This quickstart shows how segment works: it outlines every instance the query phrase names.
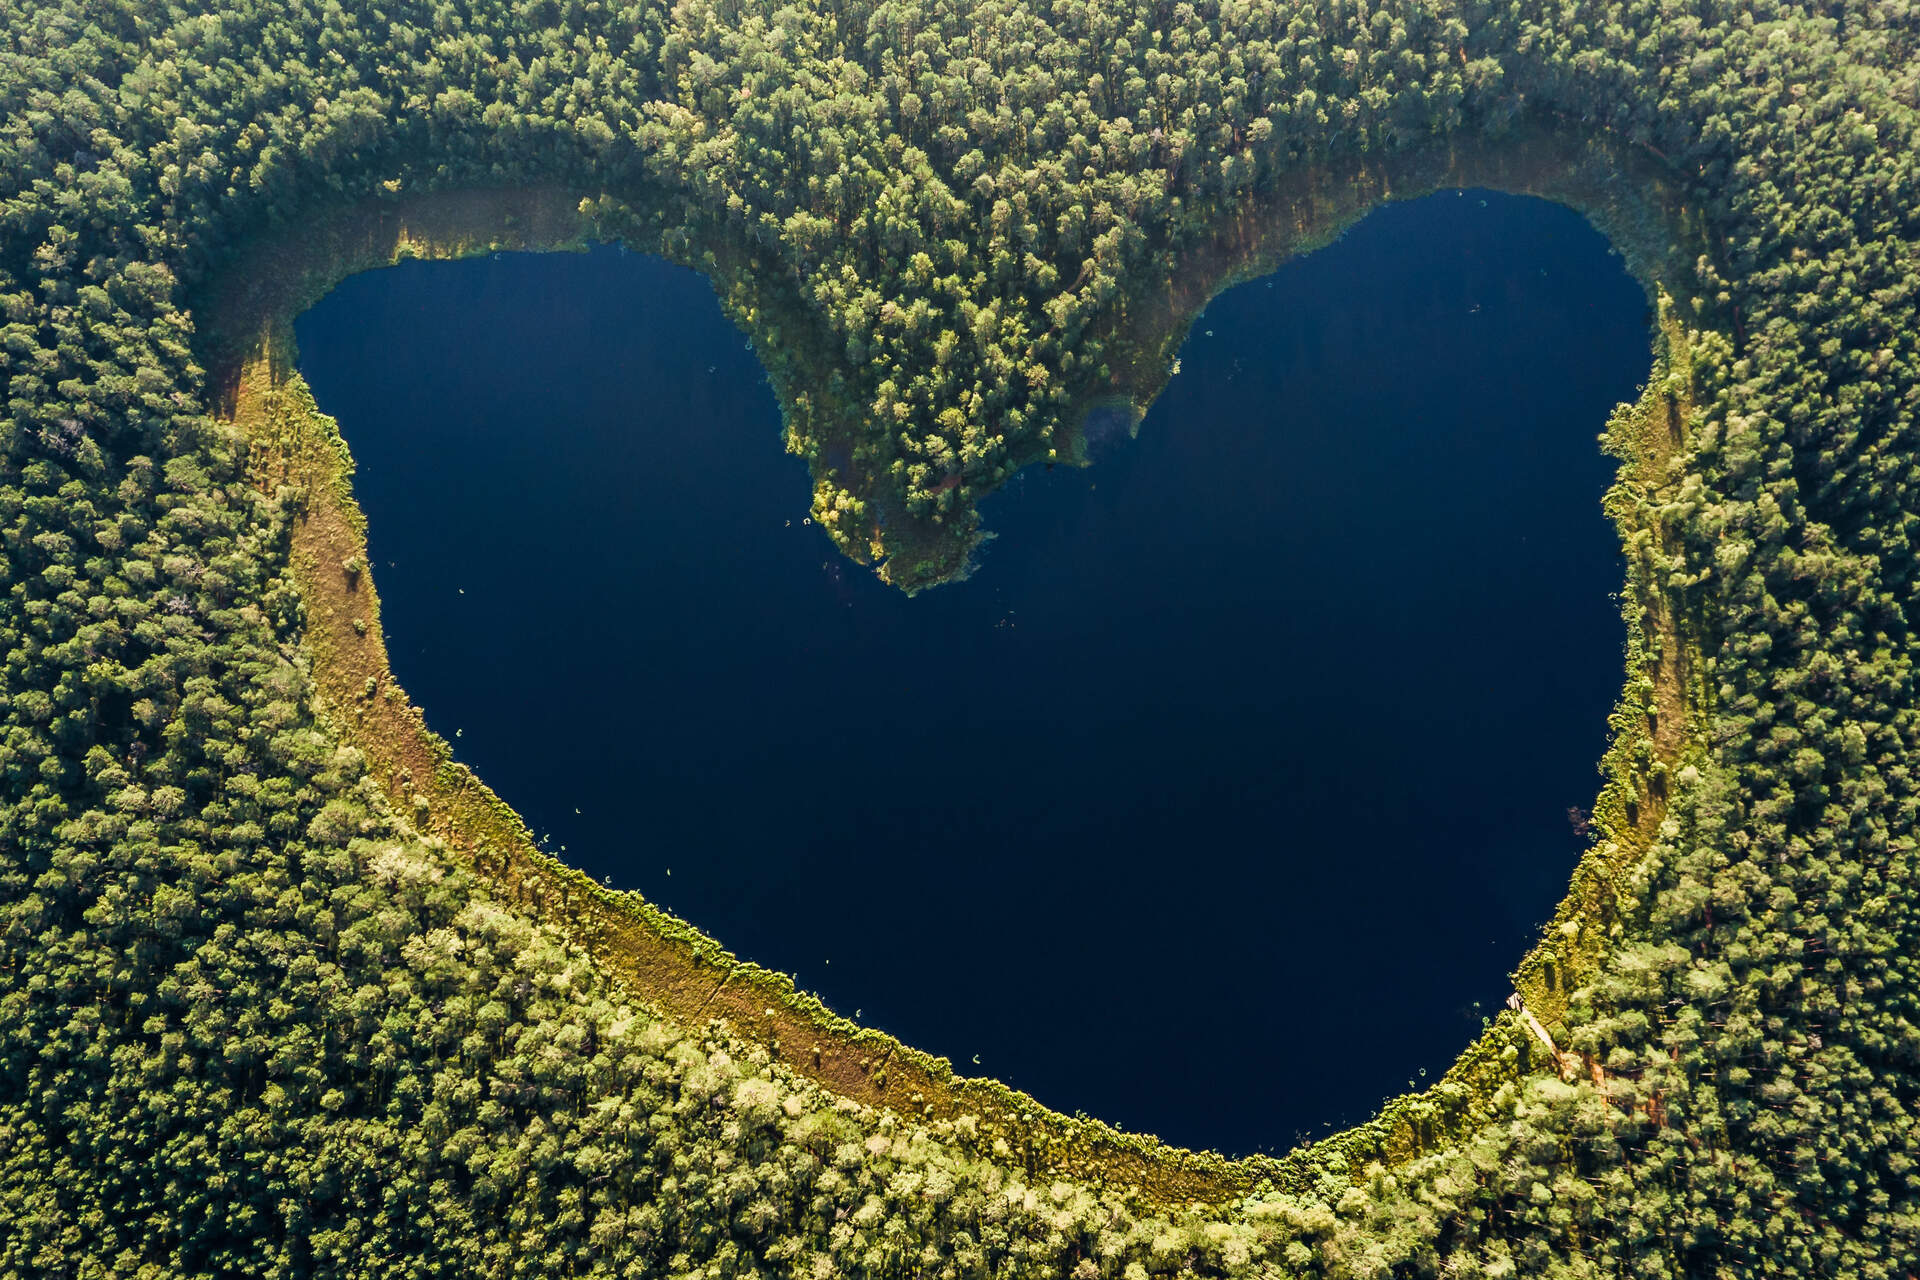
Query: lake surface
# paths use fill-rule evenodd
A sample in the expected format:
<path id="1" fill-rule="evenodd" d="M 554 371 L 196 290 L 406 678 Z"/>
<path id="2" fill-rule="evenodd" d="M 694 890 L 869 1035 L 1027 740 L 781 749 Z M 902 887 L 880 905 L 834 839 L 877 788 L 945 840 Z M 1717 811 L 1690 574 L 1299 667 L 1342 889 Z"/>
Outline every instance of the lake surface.
<path id="1" fill-rule="evenodd" d="M 351 444 L 396 676 L 470 765 L 578 867 L 648 895 L 747 958 L 792 972 L 836 1008 L 1048 1102 L 1185 1144 L 1247 1153 L 1366 1118 L 1384 1097 L 1439 1074 L 1510 991 L 1507 977 L 1560 897 L 1582 846 L 1567 811 L 1591 805 L 1623 656 L 1618 543 L 1598 504 L 1613 471 L 1595 436 L 1649 369 L 1647 300 L 1583 219 L 1546 202 L 1468 190 L 1381 209 L 1327 249 L 1220 297 L 1195 325 L 1178 375 L 1137 434 L 1098 443 L 1092 469 L 1026 472 L 984 507 L 994 540 L 972 580 L 907 599 L 840 558 L 806 516 L 810 490 L 754 356 L 695 273 L 620 250 L 410 264 L 350 279 L 297 323 L 302 371 Z"/>

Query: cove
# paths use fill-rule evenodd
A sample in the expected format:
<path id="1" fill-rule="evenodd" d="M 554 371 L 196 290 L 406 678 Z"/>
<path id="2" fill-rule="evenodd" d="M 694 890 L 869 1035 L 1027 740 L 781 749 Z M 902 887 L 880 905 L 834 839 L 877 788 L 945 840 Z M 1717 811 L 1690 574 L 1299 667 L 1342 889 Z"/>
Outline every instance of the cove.
<path id="1" fill-rule="evenodd" d="M 747 958 L 791 972 L 842 1011 L 1065 1109 L 1227 1153 L 1273 1148 L 1362 1119 L 1386 1096 L 1443 1070 L 1508 990 L 1506 976 L 1558 899 L 1583 844 L 1567 811 L 1591 803 L 1621 665 L 1618 544 L 1598 505 L 1613 470 L 1594 437 L 1648 369 L 1646 298 L 1578 215 L 1540 200 L 1452 191 L 1374 212 L 1331 246 L 1214 300 L 1182 349 L 1182 368 L 1133 438 L 1095 431 L 1093 468 L 1026 472 L 982 508 L 995 533 L 973 579 L 907 599 L 841 558 L 804 518 L 810 491 L 755 359 L 697 274 L 618 249 L 410 264 L 349 279 L 297 323 L 302 372 L 351 445 L 395 675 L 464 759 L 574 865 L 648 895 Z"/>

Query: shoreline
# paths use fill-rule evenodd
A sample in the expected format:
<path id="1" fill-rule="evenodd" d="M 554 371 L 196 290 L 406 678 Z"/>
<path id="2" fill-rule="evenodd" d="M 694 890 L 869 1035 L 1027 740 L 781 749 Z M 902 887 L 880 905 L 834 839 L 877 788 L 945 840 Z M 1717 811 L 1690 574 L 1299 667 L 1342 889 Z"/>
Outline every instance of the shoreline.
<path id="1" fill-rule="evenodd" d="M 443 193 L 360 205 L 302 230 L 258 238 L 212 279 L 203 334 L 222 417 L 248 434 L 255 483 L 303 490 L 292 553 L 304 602 L 318 704 L 345 741 L 363 750 L 393 809 L 469 863 L 494 890 L 561 927 L 606 973 L 690 1031 L 717 1016 L 840 1096 L 932 1119 L 974 1118 L 972 1149 L 1068 1177 L 1133 1184 L 1162 1201 L 1226 1200 L 1266 1185 L 1287 1190 L 1311 1184 L 1325 1168 L 1403 1163 L 1500 1112 L 1505 1087 L 1544 1066 L 1529 1027 L 1506 1011 L 1426 1091 L 1389 1100 L 1372 1120 L 1281 1157 L 1197 1153 L 1050 1110 L 996 1080 L 958 1077 L 952 1065 L 836 1015 L 785 976 L 735 959 L 723 946 L 634 893 L 614 893 L 538 849 L 523 821 L 461 764 L 391 679 L 346 442 L 314 403 L 293 365 L 291 319 L 345 275 L 408 258 L 446 258 L 507 249 L 565 250 L 608 238 L 651 252 L 618 226 L 634 212 L 570 191 L 540 189 Z M 1625 687 L 1594 822 L 1602 837 L 1572 872 L 1570 893 L 1516 973 L 1525 1010 L 1552 1031 L 1582 976 L 1598 970 L 1616 917 L 1614 886 L 1648 848 L 1665 810 L 1665 781 L 1696 746 L 1688 729 L 1704 708 L 1689 621 L 1675 613 L 1658 567 L 1666 536 L 1652 494 L 1683 447 L 1691 387 L 1676 382 L 1694 338 L 1662 300 L 1649 388 L 1637 404 L 1608 424 L 1610 448 L 1625 460 L 1607 507 L 1631 553 L 1622 599 L 1630 633 Z M 1088 414 L 1127 404 L 1134 427 L 1170 376 L 1172 357 L 1210 298 L 1330 239 L 1376 204 L 1454 185 L 1490 186 L 1560 199 L 1595 221 L 1650 289 L 1670 275 L 1645 232 L 1645 197 L 1591 171 L 1601 153 L 1535 140 L 1482 152 L 1390 158 L 1386 165 L 1304 175 L 1231 211 L 1162 256 L 1185 266 L 1127 296 L 1105 337 L 1116 344 L 1110 379 L 1078 388 L 1068 446 L 1078 452 Z M 883 578 L 910 592 L 935 584 L 913 576 L 929 555 L 970 554 L 981 531 L 944 529 L 923 555 L 887 572 L 929 530 L 908 525 L 866 545 Z M 787 415 L 808 362 L 791 355 L 809 344 L 798 320 L 779 326 L 759 310 L 746 328 Z M 814 442 L 815 499 L 835 479 L 822 461 L 840 441 Z M 712 274 L 725 249 L 664 257 Z M 731 316 L 742 322 L 741 297 L 716 284 Z"/>

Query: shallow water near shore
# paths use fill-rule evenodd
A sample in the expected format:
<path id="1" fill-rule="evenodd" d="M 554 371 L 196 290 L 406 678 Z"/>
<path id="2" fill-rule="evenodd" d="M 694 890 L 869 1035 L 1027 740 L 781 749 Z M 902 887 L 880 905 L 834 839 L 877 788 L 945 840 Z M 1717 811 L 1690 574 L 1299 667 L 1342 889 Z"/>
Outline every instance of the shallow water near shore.
<path id="1" fill-rule="evenodd" d="M 1196 321 L 1177 376 L 1137 432 L 1096 432 L 1093 468 L 1027 471 L 983 506 L 992 541 L 971 580 L 907 599 L 840 557 L 805 519 L 810 489 L 758 365 L 698 274 L 618 249 L 410 264 L 349 279 L 298 322 L 302 371 L 352 447 L 395 675 L 457 752 L 572 864 L 651 897 L 747 958 L 792 972 L 836 1008 L 1062 1109 L 1228 1152 L 1274 1149 L 1363 1118 L 1386 1096 L 1441 1072 L 1508 992 L 1506 977 L 1566 887 L 1621 674 L 1620 555 L 1598 503 L 1614 469 L 1594 441 L 1614 403 L 1632 398 L 1649 365 L 1646 300 L 1597 233 L 1568 209 L 1471 190 L 1383 208 L 1326 249 L 1222 296 Z"/>

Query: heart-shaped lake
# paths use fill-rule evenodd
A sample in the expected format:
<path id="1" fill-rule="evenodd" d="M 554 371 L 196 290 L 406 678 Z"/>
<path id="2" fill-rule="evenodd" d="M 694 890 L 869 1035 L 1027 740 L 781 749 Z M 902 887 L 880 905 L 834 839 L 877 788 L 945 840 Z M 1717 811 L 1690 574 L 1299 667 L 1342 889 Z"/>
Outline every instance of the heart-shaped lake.
<path id="1" fill-rule="evenodd" d="M 395 674 L 438 731 L 573 864 L 649 895 L 747 957 L 791 972 L 839 1009 L 1042 1099 L 1183 1144 L 1247 1152 L 1362 1118 L 1386 1095 L 1445 1067 L 1507 992 L 1506 976 L 1560 896 L 1583 842 L 1568 811 L 1590 804 L 1621 663 L 1618 542 L 1599 505 L 1612 471 L 1594 437 L 1648 370 L 1647 301 L 1599 235 L 1568 209 L 1471 190 L 1380 209 L 1331 247 L 1220 297 L 1194 327 L 1179 374 L 1134 439 L 1095 439 L 1096 467 L 1026 473 L 984 507 L 994 541 L 972 580 L 907 599 L 840 558 L 807 522 L 804 465 L 782 452 L 773 395 L 701 276 L 617 249 L 408 265 L 350 279 L 298 322 L 301 369 L 353 448 Z"/>

